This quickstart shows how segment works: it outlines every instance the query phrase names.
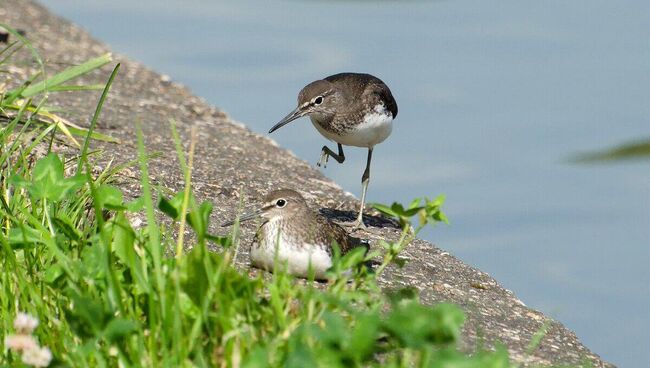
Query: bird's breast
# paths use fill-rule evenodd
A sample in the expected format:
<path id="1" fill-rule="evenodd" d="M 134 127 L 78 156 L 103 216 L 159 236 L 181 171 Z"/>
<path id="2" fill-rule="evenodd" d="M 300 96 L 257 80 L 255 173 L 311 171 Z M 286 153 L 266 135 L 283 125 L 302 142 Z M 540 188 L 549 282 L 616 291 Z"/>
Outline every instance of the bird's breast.
<path id="1" fill-rule="evenodd" d="M 311 116 L 312 123 L 321 134 L 327 138 L 341 144 L 350 146 L 363 147 L 372 147 L 388 138 L 392 131 L 393 114 L 385 108 L 383 104 L 379 104 L 364 114 L 358 114 L 342 115 L 328 121 L 320 120 L 318 116 Z"/>
<path id="2" fill-rule="evenodd" d="M 286 267 L 288 272 L 294 275 L 304 277 L 308 277 L 311 269 L 317 279 L 321 279 L 325 278 L 326 271 L 331 267 L 332 263 L 331 255 L 324 244 L 317 244 L 313 241 L 308 241 L 298 236 L 293 236 L 280 220 L 270 220 L 261 227 L 257 237 L 257 242 L 252 245 L 250 254 L 252 264 L 257 267 L 272 271 L 274 268 L 276 260 Z"/>

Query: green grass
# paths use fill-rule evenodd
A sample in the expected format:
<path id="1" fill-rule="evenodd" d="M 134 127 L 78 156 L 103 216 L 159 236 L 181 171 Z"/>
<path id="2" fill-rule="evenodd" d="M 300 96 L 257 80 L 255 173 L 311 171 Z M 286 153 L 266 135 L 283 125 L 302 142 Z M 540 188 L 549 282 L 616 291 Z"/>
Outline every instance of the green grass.
<path id="1" fill-rule="evenodd" d="M 91 173 L 87 151 L 89 140 L 106 138 L 93 132 L 94 124 L 85 132 L 78 156 L 63 157 L 51 152 L 33 162 L 34 146 L 47 145 L 55 130 L 66 134 L 61 122 L 46 120 L 47 94 L 61 90 L 62 79 L 40 75 L 1 95 L 0 114 L 6 118 L 0 133 L 1 204 L 0 209 L 0 342 L 15 332 L 12 322 L 18 312 L 25 312 L 41 320 L 34 333 L 40 345 L 52 350 L 52 366 L 90 367 L 125 366 L 340 367 L 371 366 L 402 367 L 511 367 L 506 350 L 480 351 L 471 356 L 457 351 L 465 316 L 458 306 L 447 304 L 423 306 L 411 290 L 384 295 L 377 285 L 377 278 L 421 228 L 446 220 L 440 209 L 443 199 L 415 201 L 408 206 L 376 207 L 400 219 L 404 230 L 398 243 L 382 242 L 384 252 L 365 255 L 357 251 L 336 259 L 329 284 L 317 286 L 313 281 L 298 282 L 279 267 L 268 281 L 250 277 L 232 264 L 240 246 L 237 225 L 230 237 L 218 237 L 208 232 L 212 203 L 196 201 L 191 191 L 191 176 L 194 138 L 186 157 L 172 123 L 172 130 L 185 181 L 185 189 L 170 199 L 155 193 L 148 179 L 147 154 L 138 128 L 139 165 L 141 173 L 142 197 L 126 203 L 119 188 L 111 184 L 120 168 L 110 166 L 100 173 Z M 0 365 L 23 367 L 20 353 L 3 349 Z M 359 266 L 370 257 L 379 257 L 383 260 L 376 273 Z M 92 121 L 96 121 L 111 83 L 117 74 L 117 66 L 104 89 Z M 135 228 L 128 219 L 144 213 L 147 226 Z M 190 239 L 173 236 L 187 227 L 196 235 Z M 221 252 L 207 251 L 210 244 L 222 248 Z M 160 213 L 172 220 L 172 226 L 165 225 Z M 413 228 L 409 220 L 417 215 L 419 225 Z M 76 66 L 67 81 L 80 74 Z M 101 65 L 94 60 L 87 72 Z M 42 98 L 36 106 L 28 98 Z"/>

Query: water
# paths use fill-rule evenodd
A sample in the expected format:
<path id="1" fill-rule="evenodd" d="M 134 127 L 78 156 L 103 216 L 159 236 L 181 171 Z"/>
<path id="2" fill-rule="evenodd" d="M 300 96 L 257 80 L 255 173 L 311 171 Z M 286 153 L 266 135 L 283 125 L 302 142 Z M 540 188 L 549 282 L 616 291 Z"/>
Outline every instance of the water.
<path id="1" fill-rule="evenodd" d="M 117 50 L 170 76 L 262 134 L 294 107 L 298 90 L 309 81 L 340 71 L 362 71 L 377 75 L 390 86 L 401 108 L 391 138 L 375 150 L 369 201 L 407 201 L 416 196 L 447 194 L 446 211 L 453 224 L 427 232 L 424 237 L 495 277 L 528 304 L 564 322 L 588 346 L 609 361 L 622 366 L 646 366 L 650 336 L 650 319 L 647 309 L 650 302 L 650 173 L 648 161 L 604 166 L 574 166 L 563 160 L 575 152 L 606 147 L 650 134 L 650 67 L 650 3 L 644 0 L 610 1 L 471 1 L 405 2 L 255 1 L 223 2 L 202 0 L 132 1 L 46 0 L 45 5 L 82 26 Z M 305 160 L 315 163 L 324 140 L 305 118 L 274 133 L 273 138 Z M 366 151 L 348 148 L 344 165 L 331 164 L 324 173 L 358 196 Z"/>

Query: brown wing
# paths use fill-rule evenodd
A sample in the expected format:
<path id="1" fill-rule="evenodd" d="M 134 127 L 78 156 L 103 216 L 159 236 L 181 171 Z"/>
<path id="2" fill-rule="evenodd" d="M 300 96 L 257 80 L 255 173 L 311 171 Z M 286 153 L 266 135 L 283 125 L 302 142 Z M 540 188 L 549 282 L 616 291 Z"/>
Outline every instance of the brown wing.
<path id="1" fill-rule="evenodd" d="M 384 104 L 387 110 L 391 112 L 393 119 L 397 116 L 398 111 L 397 104 L 389 88 L 380 80 L 375 78 L 376 80 L 371 81 L 368 85 L 364 92 L 364 96 L 362 98 L 366 99 L 369 103 L 371 105 L 382 103 Z"/>
<path id="2" fill-rule="evenodd" d="M 348 84 L 357 84 L 360 88 L 354 88 L 351 90 L 359 91 L 362 96 L 351 96 L 355 99 L 360 98 L 367 98 L 371 103 L 373 99 L 377 102 L 381 101 L 385 103 L 386 107 L 391 113 L 394 119 L 397 116 L 398 110 L 397 104 L 388 86 L 383 81 L 376 77 L 369 74 L 359 73 L 339 73 L 326 78 L 324 79 L 331 82 L 344 81 Z"/>
<path id="3" fill-rule="evenodd" d="M 319 215 L 317 221 L 319 222 L 319 226 L 322 230 L 323 235 L 327 234 L 327 239 L 324 239 L 327 244 L 331 244 L 333 240 L 338 244 L 342 255 L 348 252 L 352 249 L 359 246 L 365 246 L 367 249 L 367 244 L 363 243 L 359 238 L 349 236 L 347 232 L 340 226 Z"/>

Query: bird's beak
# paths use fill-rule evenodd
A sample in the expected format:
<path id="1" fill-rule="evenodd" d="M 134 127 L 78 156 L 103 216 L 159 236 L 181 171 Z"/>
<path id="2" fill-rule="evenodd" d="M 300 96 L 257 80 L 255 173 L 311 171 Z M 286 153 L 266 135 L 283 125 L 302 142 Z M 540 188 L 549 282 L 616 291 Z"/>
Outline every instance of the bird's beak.
<path id="1" fill-rule="evenodd" d="M 306 115 L 307 111 L 306 110 L 301 108 L 301 106 L 299 106 L 295 109 L 269 130 L 269 134 L 280 128 L 285 125 L 305 115 Z"/>
<path id="2" fill-rule="evenodd" d="M 249 212 L 246 212 L 239 217 L 239 221 L 240 223 L 253 219 L 260 217 L 262 210 L 260 209 L 256 209 Z M 222 227 L 230 226 L 234 224 L 236 221 L 236 219 L 221 224 Z"/>

